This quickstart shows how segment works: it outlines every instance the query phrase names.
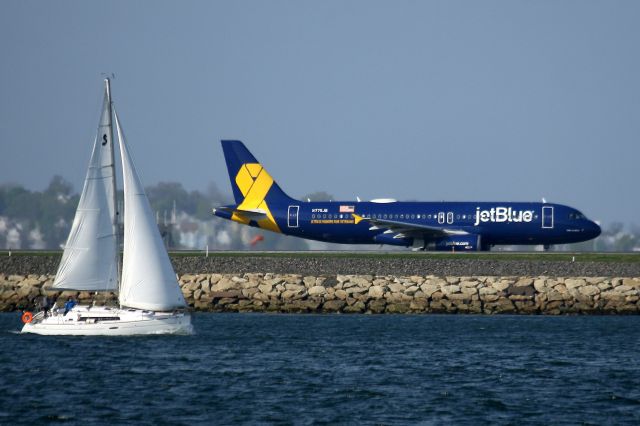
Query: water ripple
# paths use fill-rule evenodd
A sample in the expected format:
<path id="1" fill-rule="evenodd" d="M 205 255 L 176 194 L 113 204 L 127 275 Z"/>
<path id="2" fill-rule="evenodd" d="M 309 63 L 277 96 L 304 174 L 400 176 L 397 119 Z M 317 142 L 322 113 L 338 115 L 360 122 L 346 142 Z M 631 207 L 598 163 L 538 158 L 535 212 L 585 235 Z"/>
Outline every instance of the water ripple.
<path id="1" fill-rule="evenodd" d="M 0 424 L 35 423 L 90 424 L 303 424 L 547 424 L 640 424 L 640 317 L 405 316 L 334 315 L 194 314 L 197 335 L 120 338 L 32 336 L 17 334 L 19 315 L 0 313 L 0 353 Z"/>

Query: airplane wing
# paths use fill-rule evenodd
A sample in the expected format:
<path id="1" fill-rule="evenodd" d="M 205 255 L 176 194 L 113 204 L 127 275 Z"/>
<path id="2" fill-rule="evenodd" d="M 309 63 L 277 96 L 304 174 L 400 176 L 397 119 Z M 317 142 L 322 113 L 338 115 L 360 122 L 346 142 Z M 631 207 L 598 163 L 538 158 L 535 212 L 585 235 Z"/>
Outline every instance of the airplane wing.
<path id="1" fill-rule="evenodd" d="M 267 218 L 267 214 L 265 210 L 259 209 L 242 209 L 226 207 L 219 207 L 213 209 L 214 215 L 216 210 L 220 210 L 226 212 L 230 214 L 236 214 L 245 218 L 249 220 L 253 220 L 258 221 Z"/>
<path id="2" fill-rule="evenodd" d="M 467 235 L 468 232 L 460 230 L 450 229 L 392 220 L 382 219 L 374 219 L 353 214 L 356 224 L 365 221 L 372 225 L 369 230 L 384 229 L 384 233 L 395 234 L 393 238 L 418 237 L 428 240 L 455 235 Z"/>

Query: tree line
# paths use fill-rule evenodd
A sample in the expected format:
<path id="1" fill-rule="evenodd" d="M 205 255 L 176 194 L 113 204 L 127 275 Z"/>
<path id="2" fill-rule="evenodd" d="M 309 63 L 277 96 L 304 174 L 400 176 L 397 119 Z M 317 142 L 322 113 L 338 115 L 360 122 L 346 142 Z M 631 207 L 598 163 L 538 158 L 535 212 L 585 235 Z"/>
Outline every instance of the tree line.
<path id="1" fill-rule="evenodd" d="M 230 195 L 222 192 L 214 183 L 210 183 L 205 191 L 188 191 L 178 182 L 162 182 L 145 188 L 153 210 L 157 212 L 162 235 L 170 249 L 226 249 L 303 250 L 313 248 L 341 249 L 345 246 L 315 244 L 299 238 L 284 236 L 240 225 L 227 221 L 213 219 L 211 211 L 212 207 L 231 204 L 232 200 Z M 0 249 L 60 249 L 65 242 L 68 235 L 79 199 L 79 194 L 75 192 L 72 185 L 60 176 L 54 176 L 44 191 L 32 191 L 18 184 L 0 184 Z M 627 230 L 622 223 L 614 222 L 603 227 L 602 235 L 594 241 L 559 247 L 555 249 L 578 251 L 629 251 L 640 248 L 640 228 L 636 225 Z M 303 200 L 324 201 L 334 198 L 326 192 L 315 192 L 299 197 Z M 121 204 L 123 197 L 121 190 L 117 196 Z M 372 245 L 360 248 L 372 249 Z M 174 218 L 174 212 L 180 217 Z"/>

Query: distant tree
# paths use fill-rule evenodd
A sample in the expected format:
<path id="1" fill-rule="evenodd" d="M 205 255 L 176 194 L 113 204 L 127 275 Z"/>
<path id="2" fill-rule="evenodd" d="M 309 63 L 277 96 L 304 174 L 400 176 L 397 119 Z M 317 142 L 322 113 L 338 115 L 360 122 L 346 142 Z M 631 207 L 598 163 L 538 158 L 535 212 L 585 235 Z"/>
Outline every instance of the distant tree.
<path id="1" fill-rule="evenodd" d="M 173 209 L 174 202 L 176 204 L 176 208 L 191 214 L 191 201 L 188 193 L 180 183 L 170 182 L 161 182 L 155 185 L 146 187 L 145 190 L 153 211 L 160 213 L 159 214 L 161 218 L 165 213 L 170 214 Z"/>
<path id="2" fill-rule="evenodd" d="M 56 174 L 51 180 L 47 188 L 44 193 L 56 197 L 60 196 L 65 197 L 70 197 L 73 193 L 73 188 L 72 184 L 68 182 L 62 177 Z"/>
<path id="3" fill-rule="evenodd" d="M 54 176 L 45 191 L 41 192 L 36 191 L 32 192 L 19 185 L 1 185 L 0 190 L 0 215 L 5 216 L 22 227 L 22 247 L 27 243 L 24 236 L 37 229 L 46 248 L 57 248 L 66 239 L 79 197 L 73 194 L 73 186 L 60 176 Z"/>
<path id="4" fill-rule="evenodd" d="M 38 206 L 40 211 L 35 218 L 31 228 L 39 228 L 41 234 L 47 248 L 58 248 L 67 238 L 79 199 L 79 195 L 73 195 L 73 186 L 60 176 L 54 176 L 46 190 L 41 194 L 35 193 L 36 200 L 34 200 L 34 204 Z"/>
<path id="5" fill-rule="evenodd" d="M 624 227 L 623 223 L 619 222 L 612 222 L 608 227 L 603 233 L 603 235 L 609 235 L 614 236 L 622 232 L 624 228 Z"/>
<path id="6" fill-rule="evenodd" d="M 27 218 L 33 215 L 36 210 L 33 200 L 32 193 L 23 187 L 18 185 L 9 184 L 2 187 L 2 194 L 1 198 L 5 201 L 2 202 L 3 208 L 0 214 L 12 219 Z"/>
<path id="7" fill-rule="evenodd" d="M 230 194 L 221 192 L 220 190 L 214 182 L 210 182 L 206 190 L 206 197 L 212 202 L 216 205 L 223 205 L 232 203 L 232 198 Z"/>
<path id="8" fill-rule="evenodd" d="M 162 182 L 146 188 L 147 195 L 153 210 L 158 212 L 161 217 L 172 212 L 175 203 L 176 211 L 182 211 L 201 220 L 206 220 L 211 218 L 211 208 L 227 203 L 228 198 L 223 195 L 213 183 L 209 185 L 205 194 L 196 190 L 189 192 L 185 190 L 182 184 L 173 182 Z"/>

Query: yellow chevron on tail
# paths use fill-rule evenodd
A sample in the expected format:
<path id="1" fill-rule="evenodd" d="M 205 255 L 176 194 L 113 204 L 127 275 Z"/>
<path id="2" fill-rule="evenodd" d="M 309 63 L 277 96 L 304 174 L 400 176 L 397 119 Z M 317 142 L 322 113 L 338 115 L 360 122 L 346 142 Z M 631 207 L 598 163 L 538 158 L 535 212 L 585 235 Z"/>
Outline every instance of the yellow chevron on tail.
<path id="1" fill-rule="evenodd" d="M 259 163 L 245 163 L 240 168 L 235 178 L 235 182 L 238 188 L 244 197 L 243 201 L 237 206 L 238 210 L 248 210 L 259 209 L 266 212 L 267 218 L 258 221 L 258 227 L 279 233 L 281 232 L 269 208 L 265 199 L 274 182 L 273 178 L 269 174 Z M 251 220 L 239 213 L 233 213 L 231 219 L 244 224 L 248 224 Z"/>

